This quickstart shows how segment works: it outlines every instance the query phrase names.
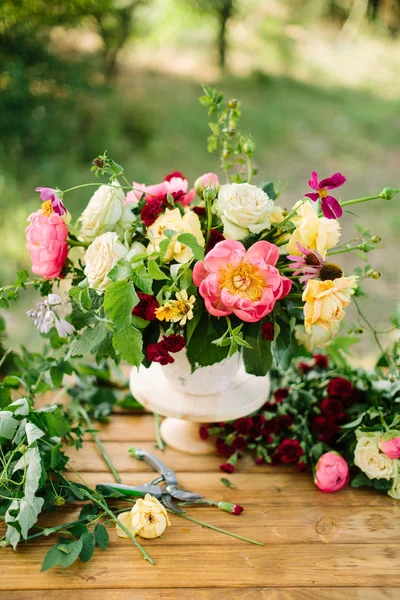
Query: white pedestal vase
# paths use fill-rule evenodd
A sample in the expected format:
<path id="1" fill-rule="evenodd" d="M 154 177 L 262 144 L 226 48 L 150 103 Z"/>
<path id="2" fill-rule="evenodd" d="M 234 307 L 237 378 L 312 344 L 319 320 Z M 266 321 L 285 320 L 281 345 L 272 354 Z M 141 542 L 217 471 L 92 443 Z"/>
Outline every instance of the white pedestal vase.
<path id="1" fill-rule="evenodd" d="M 199 423 L 208 423 L 233 420 L 247 415 L 260 408 L 268 400 L 270 387 L 269 375 L 258 377 L 246 373 L 239 353 L 219 363 L 196 369 L 193 373 L 184 348 L 182 351 L 173 355 L 176 362 L 165 366 L 153 362 L 149 368 L 132 368 L 130 376 L 130 388 L 134 397 L 149 410 L 166 417 L 161 426 L 161 434 L 167 445 L 184 452 L 194 454 L 206 454 L 214 451 L 214 443 L 199 439 Z"/>

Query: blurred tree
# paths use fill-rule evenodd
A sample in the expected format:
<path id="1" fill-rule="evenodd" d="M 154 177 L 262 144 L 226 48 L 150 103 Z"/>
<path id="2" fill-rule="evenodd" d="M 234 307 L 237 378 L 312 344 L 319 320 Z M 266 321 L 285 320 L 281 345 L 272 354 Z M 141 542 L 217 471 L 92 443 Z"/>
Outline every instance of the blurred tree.
<path id="1" fill-rule="evenodd" d="M 227 32 L 228 28 L 228 22 L 234 15 L 237 9 L 237 0 L 185 0 L 189 3 L 203 13 L 210 13 L 216 17 L 218 24 L 217 46 L 218 46 L 219 65 L 223 71 L 226 67 L 226 54 L 228 46 Z"/>

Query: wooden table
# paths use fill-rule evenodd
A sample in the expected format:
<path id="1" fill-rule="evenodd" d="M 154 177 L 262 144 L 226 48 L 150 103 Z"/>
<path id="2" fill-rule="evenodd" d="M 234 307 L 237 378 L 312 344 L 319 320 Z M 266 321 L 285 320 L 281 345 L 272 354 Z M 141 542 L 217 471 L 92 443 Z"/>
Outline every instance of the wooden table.
<path id="1" fill-rule="evenodd" d="M 150 415 L 118 415 L 113 416 L 112 423 L 101 428 L 101 437 L 125 484 L 138 484 L 148 481 L 152 476 L 150 468 L 132 458 L 127 451 L 132 444 L 156 452 L 177 472 L 180 484 L 185 488 L 203 493 L 206 497 L 237 502 L 246 508 L 239 518 L 213 508 L 191 508 L 189 514 L 215 525 L 264 542 L 266 547 L 258 547 L 204 528 L 175 516 L 163 539 L 142 541 L 156 562 L 156 567 L 146 563 L 130 541 L 119 538 L 111 530 L 111 542 L 107 551 L 96 550 L 95 557 L 86 565 L 78 561 L 65 571 L 59 568 L 40 574 L 43 557 L 55 540 L 44 538 L 21 547 L 15 552 L 9 548 L 0 551 L 0 600 L 63 600 L 69 598 L 75 600 L 208 600 L 215 599 L 244 600 L 339 600 L 348 599 L 375 600 L 400 598 L 400 527 L 398 502 L 372 491 L 348 488 L 336 494 L 323 494 L 316 489 L 309 474 L 300 474 L 294 469 L 282 467 L 256 467 L 249 458 L 241 459 L 238 473 L 229 476 L 238 489 L 230 489 L 221 484 L 220 456 L 188 456 L 169 449 L 161 453 L 155 450 L 153 420 Z M 88 440 L 79 452 L 70 451 L 73 465 L 90 484 L 112 480 L 93 442 Z M 63 523 L 74 517 L 78 511 L 62 507 L 45 524 Z"/>

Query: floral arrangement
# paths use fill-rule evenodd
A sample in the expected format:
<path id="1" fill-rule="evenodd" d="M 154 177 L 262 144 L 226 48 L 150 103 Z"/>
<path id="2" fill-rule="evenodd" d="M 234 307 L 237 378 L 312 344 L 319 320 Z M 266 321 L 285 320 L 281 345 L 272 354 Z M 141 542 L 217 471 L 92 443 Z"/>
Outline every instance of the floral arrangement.
<path id="1" fill-rule="evenodd" d="M 316 485 L 322 492 L 335 492 L 344 487 L 350 480 L 353 487 L 369 486 L 400 500 L 400 408 L 400 388 L 398 379 L 385 377 L 384 370 L 380 368 L 370 371 L 343 366 L 339 367 L 325 354 L 315 354 L 311 359 L 296 359 L 288 370 L 272 370 L 273 393 L 270 400 L 256 413 L 229 423 L 210 424 L 201 427 L 200 434 L 204 440 L 214 435 L 217 451 L 227 460 L 219 466 L 225 473 L 233 473 L 241 456 L 246 452 L 251 453 L 257 465 L 267 464 L 272 465 L 283 464 L 296 466 L 300 471 L 311 470 Z"/>
<path id="2" fill-rule="evenodd" d="M 68 347 L 66 357 L 94 354 L 98 361 L 107 356 L 117 361 L 123 359 L 136 366 L 157 362 L 163 365 L 174 362 L 174 353 L 185 350 L 192 369 L 213 364 L 241 350 L 247 372 L 257 375 L 267 374 L 273 362 L 288 365 L 297 348 L 326 347 L 337 333 L 351 299 L 359 294 L 362 277 L 380 277 L 369 265 L 353 274 L 345 275 L 341 267 L 332 261 L 333 255 L 356 250 L 366 254 L 381 241 L 363 228 L 356 242 L 340 244 L 341 228 L 339 220 L 345 207 L 370 200 L 392 198 L 399 190 L 386 187 L 379 195 L 340 202 L 333 194 L 347 181 L 340 172 L 321 180 L 314 171 L 308 184 L 312 188 L 289 211 L 278 204 L 278 190 L 269 180 L 252 183 L 257 170 L 253 166 L 254 142 L 238 130 L 240 103 L 236 100 L 224 102 L 221 94 L 205 85 L 205 94 L 200 99 L 212 118 L 208 147 L 211 152 L 219 146 L 226 183 L 221 184 L 216 173 L 207 173 L 199 177 L 192 188 L 180 172 L 169 173 L 161 183 L 150 185 L 129 182 L 122 167 L 104 153 L 93 160 L 92 170 L 97 177 L 108 176 L 107 184 L 88 183 L 65 190 L 38 187 L 42 204 L 28 219 L 26 235 L 33 273 L 44 279 L 30 279 L 26 272 L 20 273 L 15 284 L 0 289 L 0 302 L 3 307 L 17 297 L 20 289 L 34 284 L 46 298 L 28 313 L 41 333 L 58 337 L 57 343 Z M 78 189 L 82 191 L 97 188 L 75 225 L 71 225 L 68 209 L 68 194 Z M 69 281 L 68 299 L 60 291 L 60 282 Z"/>

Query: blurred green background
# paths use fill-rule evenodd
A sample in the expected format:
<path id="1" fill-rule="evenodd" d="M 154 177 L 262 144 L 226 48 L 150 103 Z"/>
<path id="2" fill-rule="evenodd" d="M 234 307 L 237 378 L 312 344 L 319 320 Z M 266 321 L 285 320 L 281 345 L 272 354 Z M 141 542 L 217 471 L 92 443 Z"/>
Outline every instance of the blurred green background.
<path id="1" fill-rule="evenodd" d="M 13 281 L 15 269 L 30 266 L 24 239 L 26 216 L 40 205 L 35 186 L 66 187 L 93 180 L 89 170 L 92 158 L 103 151 L 124 166 L 129 180 L 151 183 L 159 181 L 170 171 L 181 170 L 191 181 L 202 172 L 218 169 L 218 156 L 206 154 L 207 116 L 197 100 L 202 82 L 216 86 L 228 96 L 241 99 L 244 107 L 243 129 L 253 134 L 257 147 L 256 162 L 260 177 L 279 182 L 282 206 L 290 207 L 308 188 L 307 182 L 313 169 L 324 177 L 341 170 L 349 181 L 340 191 L 343 200 L 378 193 L 385 186 L 400 187 L 400 0 L 65 0 L 61 2 L 42 0 L 3 0 L 0 4 L 0 284 Z M 380 280 L 367 283 L 374 300 L 368 310 L 374 322 L 385 326 L 399 299 L 398 236 L 400 225 L 400 198 L 361 205 L 342 219 L 345 235 L 354 238 L 354 222 L 370 227 L 373 233 L 382 237 L 382 249 L 368 256 L 372 265 L 384 274 Z M 20 307 L 7 316 L 12 341 L 34 341 L 33 328 Z M 87 189 L 66 196 L 66 205 L 76 219 L 91 196 Z M 360 263 L 360 258 L 344 255 L 339 260 L 348 269 Z M 25 294 L 24 309 L 36 301 L 31 291 Z"/>

